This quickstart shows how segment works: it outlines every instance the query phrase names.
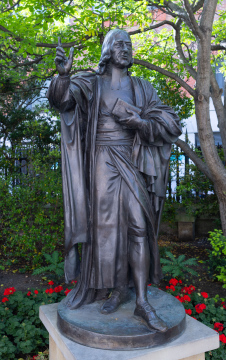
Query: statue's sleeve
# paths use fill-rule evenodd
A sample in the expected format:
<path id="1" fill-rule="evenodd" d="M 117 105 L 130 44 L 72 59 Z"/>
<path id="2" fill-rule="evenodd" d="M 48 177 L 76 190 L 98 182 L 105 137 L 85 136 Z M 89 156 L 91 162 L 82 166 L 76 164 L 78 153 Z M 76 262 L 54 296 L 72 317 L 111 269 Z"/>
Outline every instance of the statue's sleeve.
<path id="1" fill-rule="evenodd" d="M 145 81 L 145 86 L 146 102 L 145 107 L 141 115 L 142 119 L 145 120 L 140 130 L 140 137 L 149 144 L 157 144 L 163 142 L 167 143 L 171 143 L 175 142 L 181 133 L 181 129 L 180 120 L 173 110 L 173 109 L 166 105 L 163 105 L 158 96 L 155 90 L 150 83 Z"/>
<path id="2" fill-rule="evenodd" d="M 46 94 L 46 96 L 49 100 L 50 106 L 58 110 L 62 113 L 70 110 L 75 106 L 76 102 L 69 90 L 70 88 L 70 76 L 59 76 L 61 75 L 54 77 L 50 84 L 49 88 Z"/>

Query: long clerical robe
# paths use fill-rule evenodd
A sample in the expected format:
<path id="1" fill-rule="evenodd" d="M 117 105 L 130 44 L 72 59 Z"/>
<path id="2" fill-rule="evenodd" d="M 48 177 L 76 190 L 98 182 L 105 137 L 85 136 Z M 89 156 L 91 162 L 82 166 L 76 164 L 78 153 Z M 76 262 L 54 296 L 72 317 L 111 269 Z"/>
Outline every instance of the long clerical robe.
<path id="1" fill-rule="evenodd" d="M 58 108 L 61 114 L 61 141 L 65 234 L 65 275 L 67 283 L 80 273 L 78 285 L 68 297 L 70 304 L 75 308 L 94 299 L 95 289 L 92 283 L 93 259 L 95 241 L 94 237 L 95 231 L 94 227 L 95 195 L 94 191 L 96 143 L 97 129 L 101 92 L 103 84 L 103 77 L 89 72 L 82 72 L 71 78 L 70 83 L 65 79 L 54 78 L 51 84 L 47 94 L 51 106 Z M 145 131 L 139 130 L 135 132 L 131 155 L 131 159 L 121 156 L 117 147 L 110 148 L 112 157 L 115 165 L 122 178 L 143 210 L 147 220 L 148 238 L 151 258 L 150 279 L 151 283 L 158 283 L 162 276 L 157 241 L 159 225 L 166 190 L 171 144 L 176 141 L 181 132 L 179 119 L 172 109 L 162 104 L 151 84 L 147 81 L 135 77 L 131 77 L 135 106 L 141 109 L 140 117 L 148 121 Z M 77 243 L 83 243 L 82 250 L 82 260 L 80 265 L 77 247 Z M 100 284 L 97 288 L 101 288 Z"/>

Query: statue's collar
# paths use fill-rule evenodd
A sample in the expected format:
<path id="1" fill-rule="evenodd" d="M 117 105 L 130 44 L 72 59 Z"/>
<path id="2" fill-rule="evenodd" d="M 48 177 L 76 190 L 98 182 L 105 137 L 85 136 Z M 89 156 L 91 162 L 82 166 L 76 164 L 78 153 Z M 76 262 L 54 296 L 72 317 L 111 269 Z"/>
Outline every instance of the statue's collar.
<path id="1" fill-rule="evenodd" d="M 122 78 L 127 76 L 128 74 L 128 69 L 126 68 L 121 69 L 114 66 L 108 66 L 106 70 L 106 76 L 107 74 L 110 78 L 111 76 L 111 89 L 114 90 L 120 90 L 121 88 L 121 80 Z"/>

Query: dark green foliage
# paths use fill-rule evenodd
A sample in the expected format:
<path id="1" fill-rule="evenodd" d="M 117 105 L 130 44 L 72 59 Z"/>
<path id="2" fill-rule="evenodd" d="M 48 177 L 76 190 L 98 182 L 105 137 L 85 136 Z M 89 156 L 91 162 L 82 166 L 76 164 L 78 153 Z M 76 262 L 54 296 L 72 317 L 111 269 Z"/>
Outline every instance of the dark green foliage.
<path id="1" fill-rule="evenodd" d="M 13 294 L 8 296 L 8 301 L 0 304 L 0 356 L 1 360 L 18 359 L 26 354 L 30 354 L 37 355 L 38 351 L 44 350 L 48 346 L 49 340 L 48 332 L 44 327 L 39 318 L 39 306 L 41 305 L 48 304 L 60 301 L 64 297 L 64 292 L 55 292 L 52 294 L 48 294 L 43 290 L 36 290 L 37 294 L 32 290 L 30 291 L 32 292 L 24 293 L 17 291 Z"/>
<path id="2" fill-rule="evenodd" d="M 219 220 L 217 221 L 220 218 L 218 201 L 212 183 L 190 160 L 189 165 L 186 165 L 185 172 L 183 168 L 184 175 L 182 177 L 178 172 L 184 164 L 182 166 L 182 159 L 184 159 L 184 153 L 174 145 L 172 151 L 170 161 L 170 177 L 175 180 L 177 179 L 179 184 L 176 189 L 176 196 L 179 200 L 172 196 L 167 196 L 164 206 L 162 220 L 172 223 L 176 220 L 177 213 L 185 212 L 187 214 L 197 217 L 214 218 L 216 221 L 216 226 L 220 226 Z M 203 159 L 201 152 L 197 149 L 193 149 L 199 157 Z"/>
<path id="3" fill-rule="evenodd" d="M 16 260 L 23 259 L 26 263 L 34 268 L 41 266 L 44 259 L 42 253 L 52 253 L 57 246 L 63 245 L 63 212 L 62 187 L 59 150 L 45 151 L 45 154 L 33 153 L 32 147 L 27 155 L 28 175 L 23 174 L 11 173 L 11 176 L 4 176 L 0 177 L 0 205 L 1 211 L 0 234 L 0 242 L 3 252 L 7 258 Z"/>
<path id="4" fill-rule="evenodd" d="M 183 279 L 187 273 L 188 273 L 194 276 L 198 276 L 198 273 L 189 266 L 195 266 L 196 264 L 196 259 L 194 258 L 189 259 L 185 260 L 185 255 L 180 255 L 177 259 L 171 252 L 167 251 L 165 253 L 167 258 L 161 258 L 160 260 L 163 265 L 162 267 L 163 273 L 173 277 L 179 277 Z"/>
<path id="5" fill-rule="evenodd" d="M 33 275 L 37 275 L 45 273 L 51 273 L 55 275 L 58 278 L 62 277 L 64 274 L 64 263 L 63 258 L 59 255 L 58 251 L 55 251 L 51 254 L 47 254 L 45 253 L 43 254 L 45 258 L 47 264 L 49 264 L 49 265 L 42 267 L 38 268 L 33 271 Z"/>

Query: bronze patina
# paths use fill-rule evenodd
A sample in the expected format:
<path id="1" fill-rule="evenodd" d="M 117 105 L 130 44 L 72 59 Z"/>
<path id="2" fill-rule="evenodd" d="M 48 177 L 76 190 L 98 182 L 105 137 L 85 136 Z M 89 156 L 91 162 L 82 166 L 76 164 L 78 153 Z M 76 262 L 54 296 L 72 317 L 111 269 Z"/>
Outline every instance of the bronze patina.
<path id="1" fill-rule="evenodd" d="M 62 168 L 65 228 L 65 272 L 66 282 L 73 280 L 79 275 L 78 285 L 67 295 L 66 306 L 72 310 L 99 299 L 101 295 L 111 289 L 111 296 L 101 304 L 101 316 L 111 314 L 130 299 L 130 288 L 135 287 L 136 301 L 134 315 L 143 320 L 150 331 L 167 332 L 168 326 L 156 312 L 147 296 L 147 282 L 157 284 L 162 277 L 157 241 L 158 231 L 166 190 L 171 144 L 176 141 L 181 132 L 179 118 L 170 107 L 163 105 L 150 82 L 130 75 L 127 69 L 133 64 L 131 39 L 126 31 L 115 29 L 107 34 L 103 43 L 101 56 L 97 72 L 80 72 L 70 78 L 73 56 L 73 48 L 67 58 L 59 40 L 55 62 L 59 75 L 52 80 L 47 96 L 51 105 L 58 109 L 61 115 Z M 78 243 L 82 243 L 81 265 L 78 252 Z"/>

